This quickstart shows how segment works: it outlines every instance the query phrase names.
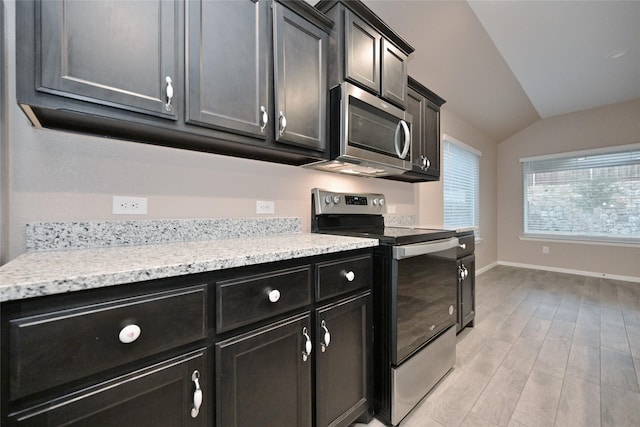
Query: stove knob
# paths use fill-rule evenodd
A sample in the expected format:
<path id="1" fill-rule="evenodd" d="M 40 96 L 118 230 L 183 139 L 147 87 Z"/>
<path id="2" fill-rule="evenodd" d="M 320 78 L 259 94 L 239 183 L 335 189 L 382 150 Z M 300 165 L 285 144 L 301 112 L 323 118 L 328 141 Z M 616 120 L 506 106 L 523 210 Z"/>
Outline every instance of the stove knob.
<path id="1" fill-rule="evenodd" d="M 330 204 L 332 203 L 332 199 L 333 199 L 331 195 L 326 195 L 324 199 L 326 204 Z"/>
<path id="2" fill-rule="evenodd" d="M 374 198 L 373 201 L 373 205 L 376 206 L 378 205 L 379 201 L 377 198 Z"/>
<path id="3" fill-rule="evenodd" d="M 383 206 L 385 202 L 385 201 L 382 197 L 379 201 L 380 206 Z"/>
<path id="4" fill-rule="evenodd" d="M 333 197 L 333 202 L 336 204 L 340 203 L 340 196 L 336 195 L 334 196 Z"/>

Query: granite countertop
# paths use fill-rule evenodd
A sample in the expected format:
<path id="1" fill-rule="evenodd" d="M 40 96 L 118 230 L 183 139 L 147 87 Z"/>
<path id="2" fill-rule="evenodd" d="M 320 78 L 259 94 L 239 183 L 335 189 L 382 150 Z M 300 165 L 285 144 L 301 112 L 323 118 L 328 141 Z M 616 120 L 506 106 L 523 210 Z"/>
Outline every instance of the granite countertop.
<path id="1" fill-rule="evenodd" d="M 81 249 L 47 250 L 28 252 L 0 267 L 0 302 L 136 282 L 250 265 L 377 246 L 379 240 L 308 233 L 295 232 L 254 237 L 221 238 L 212 240 L 167 242 L 124 246 L 112 246 Z"/>

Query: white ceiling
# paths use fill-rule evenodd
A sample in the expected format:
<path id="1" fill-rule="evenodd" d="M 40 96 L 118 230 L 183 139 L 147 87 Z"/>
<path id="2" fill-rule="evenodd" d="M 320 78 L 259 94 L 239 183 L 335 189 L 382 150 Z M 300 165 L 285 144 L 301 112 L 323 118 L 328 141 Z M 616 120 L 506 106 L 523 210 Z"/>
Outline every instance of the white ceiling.
<path id="1" fill-rule="evenodd" d="M 640 98 L 640 0 L 492 1 L 364 0 L 362 1 L 415 48 L 409 63 L 409 74 L 447 100 L 445 108 L 469 122 L 473 126 L 500 142 L 542 118 Z M 626 55 L 614 60 L 608 58 L 609 53 L 626 50 Z"/>

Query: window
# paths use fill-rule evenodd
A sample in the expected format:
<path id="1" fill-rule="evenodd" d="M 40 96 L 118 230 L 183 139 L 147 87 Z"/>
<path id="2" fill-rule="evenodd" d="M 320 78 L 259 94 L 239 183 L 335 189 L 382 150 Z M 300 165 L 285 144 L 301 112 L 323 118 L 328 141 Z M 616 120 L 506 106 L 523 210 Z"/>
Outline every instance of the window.
<path id="1" fill-rule="evenodd" d="M 478 238 L 479 218 L 479 161 L 481 153 L 473 148 L 444 134 L 443 168 L 444 220 L 444 227 L 449 228 L 474 227 Z"/>
<path id="2" fill-rule="evenodd" d="M 564 238 L 603 241 L 630 241 L 640 242 L 640 143 L 628 146 L 612 148 L 604 150 L 593 150 L 521 159 L 523 167 L 524 217 L 523 232 L 527 235 L 534 237 L 538 235 Z"/>

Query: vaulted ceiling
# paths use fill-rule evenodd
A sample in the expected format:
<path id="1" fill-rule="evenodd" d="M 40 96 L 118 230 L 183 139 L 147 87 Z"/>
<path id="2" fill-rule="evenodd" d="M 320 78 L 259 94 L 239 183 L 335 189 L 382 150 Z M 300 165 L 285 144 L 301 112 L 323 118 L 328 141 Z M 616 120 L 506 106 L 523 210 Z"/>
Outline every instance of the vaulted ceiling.
<path id="1" fill-rule="evenodd" d="M 409 74 L 447 100 L 445 107 L 494 139 L 500 142 L 542 118 L 640 98 L 640 1 L 603 0 L 599 1 L 490 1 L 364 0 L 362 1 L 415 48 L 409 63 Z"/>

